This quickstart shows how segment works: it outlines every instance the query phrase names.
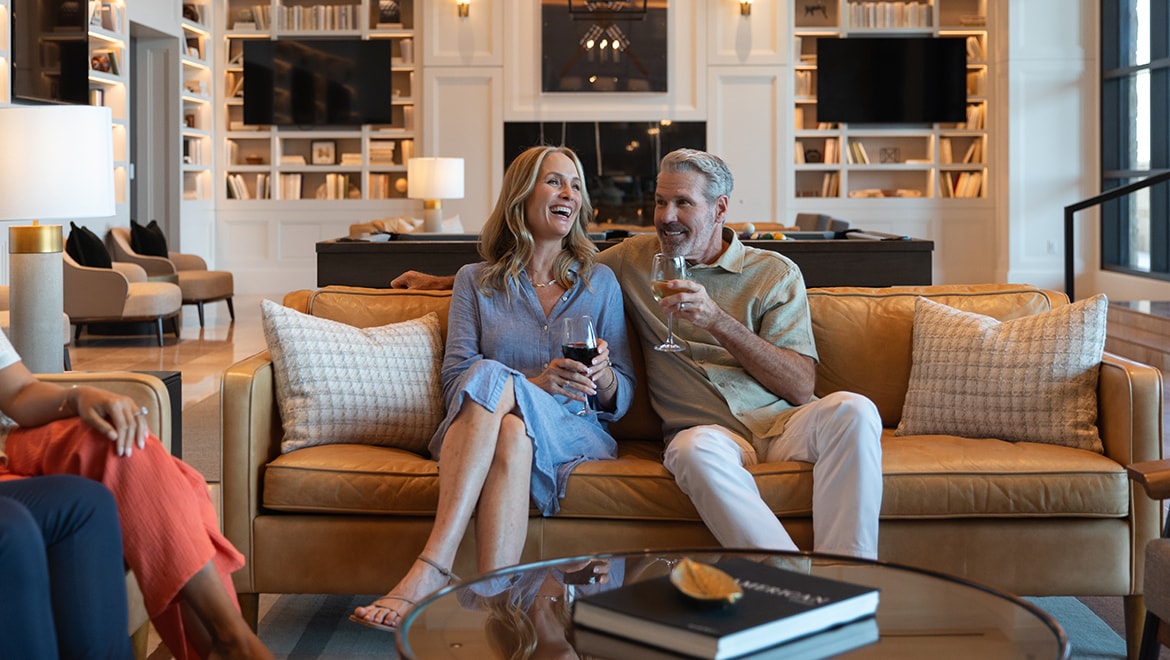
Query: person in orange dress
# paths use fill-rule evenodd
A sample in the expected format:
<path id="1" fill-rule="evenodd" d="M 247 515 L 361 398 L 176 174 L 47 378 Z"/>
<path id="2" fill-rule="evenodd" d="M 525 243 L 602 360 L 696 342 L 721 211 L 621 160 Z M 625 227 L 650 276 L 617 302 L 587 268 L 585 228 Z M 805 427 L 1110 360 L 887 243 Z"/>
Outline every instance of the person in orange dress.
<path id="1" fill-rule="evenodd" d="M 0 427 L 0 481 L 52 474 L 76 474 L 102 483 L 114 494 L 122 529 L 124 555 L 141 588 L 150 617 L 163 642 L 176 658 L 269 658 L 273 657 L 241 616 L 230 574 L 243 566 L 243 557 L 222 535 L 203 477 L 191 467 L 169 454 L 145 422 L 145 411 L 129 397 L 82 385 L 70 389 L 35 379 L 7 339 L 0 333 L 0 409 L 11 421 Z"/>

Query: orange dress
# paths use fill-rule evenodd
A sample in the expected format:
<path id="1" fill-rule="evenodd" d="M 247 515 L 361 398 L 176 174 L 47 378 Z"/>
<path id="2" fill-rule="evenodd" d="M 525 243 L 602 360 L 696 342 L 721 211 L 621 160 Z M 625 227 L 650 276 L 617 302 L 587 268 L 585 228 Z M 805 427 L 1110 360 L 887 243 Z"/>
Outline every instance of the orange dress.
<path id="1" fill-rule="evenodd" d="M 232 599 L 236 598 L 230 574 L 244 566 L 244 558 L 220 532 L 217 517 L 203 477 L 191 467 L 168 453 L 154 434 L 148 438 L 145 449 L 134 448 L 129 457 L 117 457 L 115 443 L 100 434 L 79 418 L 75 417 L 32 428 L 16 428 L 9 433 L 4 448 L 8 458 L 7 467 L 0 463 L 0 480 L 54 474 L 75 474 L 98 481 L 110 488 L 118 505 L 126 562 L 136 575 L 151 620 L 167 648 L 180 660 L 199 657 L 187 639 L 180 611 L 180 589 L 210 560 Z"/>

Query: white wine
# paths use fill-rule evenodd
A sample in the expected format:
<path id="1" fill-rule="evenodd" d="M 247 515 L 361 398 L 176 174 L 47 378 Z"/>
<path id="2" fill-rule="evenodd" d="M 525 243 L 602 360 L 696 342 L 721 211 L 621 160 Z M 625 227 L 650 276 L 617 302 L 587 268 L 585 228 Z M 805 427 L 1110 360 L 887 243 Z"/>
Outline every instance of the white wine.
<path id="1" fill-rule="evenodd" d="M 652 293 L 656 301 L 660 301 L 661 299 L 682 291 L 683 289 L 677 286 L 671 286 L 670 282 L 674 280 L 654 280 L 651 284 Z"/>

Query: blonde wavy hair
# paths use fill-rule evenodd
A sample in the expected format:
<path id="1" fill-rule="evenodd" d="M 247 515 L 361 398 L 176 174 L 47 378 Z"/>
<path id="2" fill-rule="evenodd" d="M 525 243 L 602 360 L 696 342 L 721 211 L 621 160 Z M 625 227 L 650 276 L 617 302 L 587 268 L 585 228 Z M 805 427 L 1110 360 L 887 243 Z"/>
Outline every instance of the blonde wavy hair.
<path id="1" fill-rule="evenodd" d="M 482 230 L 479 245 L 480 255 L 488 264 L 480 273 L 479 290 L 489 297 L 493 291 L 510 291 L 510 285 L 518 285 L 520 273 L 531 259 L 534 251 L 534 241 L 526 221 L 524 205 L 535 188 L 542 164 L 549 154 L 560 152 L 572 161 L 581 180 L 580 203 L 577 220 L 562 242 L 562 249 L 555 259 L 552 270 L 557 283 L 568 290 L 572 284 L 570 268 L 578 264 L 581 277 L 588 284 L 590 272 L 596 260 L 597 248 L 588 237 L 587 226 L 594 213 L 584 182 L 583 168 L 577 155 L 566 146 L 536 146 L 528 149 L 515 158 L 506 170 L 501 190 L 495 206 Z"/>

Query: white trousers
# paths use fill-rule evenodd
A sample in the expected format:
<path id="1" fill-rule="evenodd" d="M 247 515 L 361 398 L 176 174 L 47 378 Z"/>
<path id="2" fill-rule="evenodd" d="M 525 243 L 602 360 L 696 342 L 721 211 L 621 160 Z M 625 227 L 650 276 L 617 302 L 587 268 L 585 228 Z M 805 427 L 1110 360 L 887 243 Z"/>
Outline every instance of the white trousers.
<path id="1" fill-rule="evenodd" d="M 782 434 L 766 440 L 765 462 L 794 460 L 813 463 L 813 513 L 814 547 L 815 551 L 877 559 L 878 523 L 882 495 L 881 420 L 875 405 L 863 396 L 848 392 L 837 392 L 798 408 L 788 421 Z M 796 550 L 795 542 L 763 500 L 751 474 L 744 467 L 757 461 L 749 442 L 721 425 L 705 425 L 680 431 L 666 448 L 664 463 L 684 492 L 690 497 L 705 524 L 724 547 Z"/>

